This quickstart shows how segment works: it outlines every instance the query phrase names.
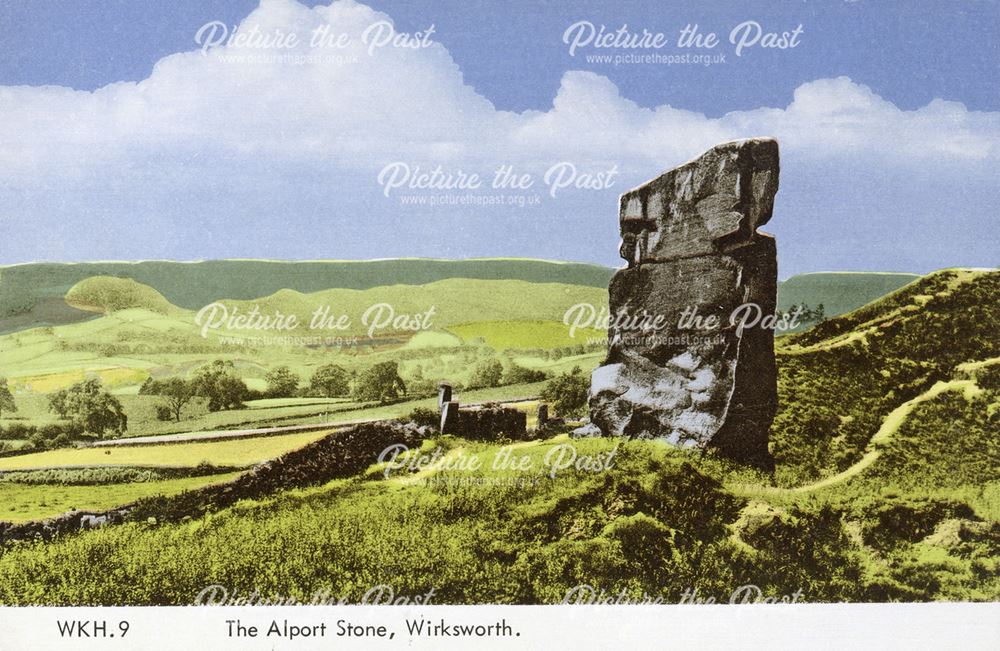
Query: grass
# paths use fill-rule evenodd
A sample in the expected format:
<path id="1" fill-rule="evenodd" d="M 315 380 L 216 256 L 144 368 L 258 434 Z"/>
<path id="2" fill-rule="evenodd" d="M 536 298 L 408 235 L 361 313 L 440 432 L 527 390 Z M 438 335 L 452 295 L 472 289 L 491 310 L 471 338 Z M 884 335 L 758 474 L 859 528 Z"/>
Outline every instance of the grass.
<path id="1" fill-rule="evenodd" d="M 239 473 L 222 474 L 160 481 L 93 486 L 28 485 L 4 482 L 0 483 L 0 521 L 21 522 L 51 517 L 73 510 L 102 511 L 146 497 L 161 495 L 170 496 L 210 484 L 227 481 L 237 477 Z"/>
<path id="2" fill-rule="evenodd" d="M 167 314 L 178 310 L 153 288 L 128 278 L 119 278 L 107 276 L 93 276 L 74 285 L 66 294 L 66 301 L 68 305 L 84 311 L 109 312 L 135 308 L 141 308 L 158 313 Z"/>
<path id="3" fill-rule="evenodd" d="M 946 391 L 961 391 L 968 393 L 976 388 L 973 382 L 966 380 L 955 380 L 948 382 L 937 382 L 931 389 L 899 406 L 887 415 L 879 429 L 872 437 L 868 448 L 859 460 L 843 471 L 813 483 L 791 489 L 797 492 L 810 492 L 830 487 L 849 480 L 863 472 L 874 464 L 882 453 L 882 449 L 896 433 L 916 406 L 934 398 Z"/>
<path id="4" fill-rule="evenodd" d="M 606 338 L 606 331 L 592 328 L 581 328 L 575 332 L 572 338 L 569 333 L 569 327 L 560 321 L 522 321 L 502 320 L 500 321 L 482 321 L 450 326 L 449 330 L 469 343 L 479 339 L 492 348 L 499 351 L 514 348 L 535 348 L 550 349 L 573 346 L 580 344 L 587 344 L 588 340 Z"/>
<path id="5" fill-rule="evenodd" d="M 571 440 L 563 436 L 518 444 L 477 443 L 446 437 L 426 442 L 419 452 L 427 453 L 440 446 L 450 464 L 465 458 L 462 466 L 393 475 L 387 480 L 374 468 L 356 478 L 285 491 L 178 524 L 131 523 L 85 532 L 45 544 L 25 544 L 0 555 L 0 604 L 189 604 L 205 585 L 218 584 L 241 594 L 257 591 L 263 598 L 279 595 L 307 601 L 319 590 L 354 603 L 373 585 L 390 584 L 397 595 L 421 595 L 434 588 L 436 603 L 558 603 L 575 585 L 588 584 L 609 594 L 656 595 L 674 603 L 684 588 L 698 588 L 699 594 L 724 598 L 737 585 L 755 584 L 770 596 L 803 590 L 803 601 L 992 600 L 1000 593 L 996 580 L 990 578 L 989 544 L 980 524 L 967 525 L 916 495 L 869 495 L 856 506 L 800 496 L 776 502 L 736 497 L 718 481 L 726 467 L 699 455 L 655 442 L 596 439 L 573 441 L 578 455 L 604 459 L 617 448 L 613 463 L 598 472 L 571 468 L 549 475 L 554 452 Z M 497 458 L 520 464 L 521 471 L 497 466 Z M 901 519 L 899 529 L 887 528 L 886 514 Z M 914 538 L 907 533 L 914 524 L 926 530 Z M 918 521 L 932 513 L 928 525 Z M 469 458 L 480 462 L 470 470 Z"/>
<path id="6" fill-rule="evenodd" d="M 54 467 L 103 466 L 113 465 L 157 467 L 192 467 L 204 463 L 222 466 L 244 467 L 277 457 L 286 452 L 303 446 L 327 435 L 330 431 L 321 431 L 215 442 L 171 444 L 108 448 L 65 448 L 0 459 L 0 470 L 19 470 Z"/>
<path id="7" fill-rule="evenodd" d="M 119 396 L 129 418 L 128 436 L 152 435 L 260 427 L 271 425 L 294 424 L 305 418 L 317 416 L 322 420 L 333 420 L 324 415 L 363 406 L 346 400 L 313 398 L 305 399 L 282 399 L 251 401 L 245 404 L 247 408 L 211 412 L 202 404 L 191 403 L 185 407 L 181 421 L 161 421 L 156 418 L 155 407 L 163 401 L 155 396 Z"/>
<path id="8" fill-rule="evenodd" d="M 776 421 L 779 464 L 803 470 L 778 481 L 788 487 L 812 484 L 803 492 L 776 487 L 773 479 L 705 454 L 675 449 L 655 441 L 571 440 L 564 436 L 523 443 L 475 443 L 445 436 L 425 443 L 421 453 L 440 445 L 449 464 L 469 458 L 479 461 L 477 471 L 447 469 L 395 474 L 387 482 L 375 466 L 355 478 L 274 493 L 180 524 L 138 522 L 70 536 L 48 544 L 26 544 L 0 553 L 0 603 L 188 603 L 205 584 L 220 583 L 235 591 L 308 598 L 317 589 L 356 599 L 369 585 L 391 584 L 398 594 L 421 594 L 434 587 L 442 603 L 550 603 L 583 582 L 610 592 L 665 594 L 678 586 L 709 595 L 751 583 L 774 595 L 804 589 L 807 601 L 995 600 L 1000 594 L 996 539 L 1000 492 L 986 401 L 963 376 L 932 385 L 962 361 L 997 357 L 989 317 L 996 286 L 962 273 L 956 280 L 907 289 L 872 307 L 780 343 L 782 412 L 803 417 Z M 249 378 L 280 359 L 298 369 L 336 358 L 352 369 L 396 356 L 406 372 L 437 379 L 495 353 L 482 344 L 452 348 L 444 337 L 427 336 L 424 344 L 364 355 L 276 350 L 233 354 Z M 0 459 L 0 466 L 62 454 L 98 454 L 105 463 L 143 465 L 232 464 L 282 452 L 248 449 L 323 433 L 248 440 L 105 450 L 70 450 Z M 361 406 L 342 401 L 258 401 L 246 409 L 209 418 L 310 422 L 397 417 L 437 402 L 430 396 L 389 405 Z M 520 322 L 506 316 L 465 321 L 455 333 L 498 349 L 555 346 L 559 321 Z M 583 456 L 606 455 L 620 445 L 613 468 L 597 473 L 569 469 L 550 477 L 552 455 L 569 442 Z M 590 368 L 602 353 L 552 359 L 551 350 L 500 355 L 532 369 Z M 71 488 L 30 486 L 31 494 L 13 495 L 26 509 L 84 508 L 55 492 Z M 459 392 L 462 403 L 531 397 L 542 384 Z M 48 345 L 45 335 L 24 334 L 17 347 L 0 337 L 0 358 Z M 195 355 L 150 356 L 143 361 L 179 370 L 197 359 Z M 92 488 L 95 498 L 128 501 L 115 485 Z M 283 291 L 271 298 L 284 306 L 299 304 L 303 295 Z M 109 336 L 93 321 L 82 338 Z M 537 405 L 530 399 L 515 406 L 532 413 Z M 55 457 L 60 465 L 92 462 Z M 141 325 L 119 321 L 118 332 Z M 180 425 L 201 422 L 198 414 Z"/>

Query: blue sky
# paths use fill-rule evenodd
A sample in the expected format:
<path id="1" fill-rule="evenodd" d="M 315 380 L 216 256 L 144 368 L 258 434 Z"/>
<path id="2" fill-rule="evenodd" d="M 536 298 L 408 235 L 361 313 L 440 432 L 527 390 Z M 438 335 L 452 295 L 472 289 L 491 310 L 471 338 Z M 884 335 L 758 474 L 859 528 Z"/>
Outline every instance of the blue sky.
<path id="1" fill-rule="evenodd" d="M 926 271 L 952 265 L 996 265 L 999 188 L 995 173 L 1000 155 L 1000 6 L 995 2 L 878 3 L 869 1 L 672 3 L 668 2 L 481 3 L 468 1 L 340 3 L 313 11 L 290 0 L 243 0 L 0 2 L 0 143 L 7 142 L 0 156 L 0 261 L 237 257 L 314 258 L 530 256 L 616 264 L 616 195 L 724 139 L 776 135 L 782 144 L 782 185 L 768 230 L 778 236 L 781 274 L 843 269 Z M 232 26 L 307 34 L 323 22 L 353 37 L 337 60 L 242 62 L 229 56 L 264 52 L 224 46 L 200 52 L 193 36 L 210 20 Z M 628 49 L 582 47 L 571 57 L 563 33 L 578 22 L 664 34 L 669 44 L 639 54 L 684 55 L 673 41 L 686 24 L 719 34 L 722 44 L 704 53 L 726 58 L 709 64 L 600 63 L 586 56 L 630 54 Z M 503 164 L 533 176 L 532 189 L 497 193 L 392 189 L 387 197 L 378 175 L 393 163 L 489 178 Z M 751 45 L 737 58 L 729 31 L 748 20 L 769 31 L 803 30 L 796 48 L 768 50 Z M 362 30 L 380 20 L 391 20 L 398 32 L 421 32 L 434 25 L 431 47 L 364 49 Z M 551 197 L 543 175 L 558 163 L 571 163 L 581 177 L 612 173 L 613 182 L 597 190 L 570 187 Z M 499 194 L 528 206 L 402 204 L 406 194 L 442 199 Z M 303 46 L 279 53 L 316 54 Z"/>

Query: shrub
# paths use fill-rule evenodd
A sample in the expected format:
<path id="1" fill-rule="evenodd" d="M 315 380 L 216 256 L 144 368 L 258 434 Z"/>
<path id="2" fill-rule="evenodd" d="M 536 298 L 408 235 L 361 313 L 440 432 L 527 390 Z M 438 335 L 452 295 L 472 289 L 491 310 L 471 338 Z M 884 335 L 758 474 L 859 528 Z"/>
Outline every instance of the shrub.
<path id="1" fill-rule="evenodd" d="M 496 357 L 479 362 L 476 366 L 469 381 L 469 388 L 488 388 L 500 386 L 503 373 L 503 367 L 501 362 Z"/>
<path id="2" fill-rule="evenodd" d="M 408 420 L 422 426 L 428 426 L 436 430 L 439 428 L 441 416 L 437 410 L 424 407 L 417 407 L 412 410 L 408 416 Z"/>
<path id="3" fill-rule="evenodd" d="M 504 374 L 503 381 L 504 385 L 515 384 L 533 383 L 543 381 L 549 378 L 549 374 L 543 371 L 534 369 L 529 369 L 515 364 L 511 364 Z"/>
<path id="4" fill-rule="evenodd" d="M 37 429 L 35 426 L 23 423 L 12 423 L 7 426 L 4 431 L 4 438 L 12 440 L 29 439 L 36 433 Z"/>
<path id="5" fill-rule="evenodd" d="M 590 378 L 578 367 L 574 367 L 570 372 L 562 374 L 549 381 L 541 393 L 541 399 L 552 403 L 557 413 L 561 416 L 575 416 L 582 415 L 587 404 L 590 386 Z"/>

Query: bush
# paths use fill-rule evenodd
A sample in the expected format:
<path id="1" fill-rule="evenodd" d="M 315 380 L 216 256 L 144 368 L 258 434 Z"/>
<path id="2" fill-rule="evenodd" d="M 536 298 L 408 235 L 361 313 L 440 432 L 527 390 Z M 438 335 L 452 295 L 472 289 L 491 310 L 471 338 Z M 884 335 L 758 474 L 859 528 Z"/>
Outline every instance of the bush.
<path id="1" fill-rule="evenodd" d="M 423 407 L 417 407 L 411 411 L 407 418 L 418 425 L 431 427 L 436 430 L 440 427 L 441 414 L 434 409 Z"/>
<path id="2" fill-rule="evenodd" d="M 500 386 L 503 373 L 503 367 L 501 362 L 496 357 L 479 362 L 476 366 L 469 381 L 469 388 L 490 388 Z"/>
<path id="3" fill-rule="evenodd" d="M 12 423 L 5 428 L 2 435 L 4 439 L 13 440 L 20 440 L 29 439 L 37 432 L 37 428 L 34 426 L 22 423 Z"/>
<path id="4" fill-rule="evenodd" d="M 99 485 L 126 483 L 134 483 L 156 481 L 171 476 L 152 469 L 108 467 L 110 468 L 56 469 L 22 471 L 13 471 L 0 474 L 0 482 L 5 482 L 26 485 L 94 486 Z"/>
<path id="5" fill-rule="evenodd" d="M 587 405 L 590 386 L 590 379 L 579 367 L 575 367 L 568 373 L 564 373 L 549 381 L 541 393 L 541 398 L 545 401 L 552 403 L 558 415 L 564 417 L 582 415 Z"/>
<path id="6" fill-rule="evenodd" d="M 532 383 L 543 381 L 549 378 L 549 374 L 541 370 L 529 369 L 515 364 L 511 364 L 504 374 L 503 381 L 504 385 Z"/>
<path id="7" fill-rule="evenodd" d="M 399 374 L 397 361 L 386 361 L 374 365 L 363 372 L 358 379 L 352 392 L 354 399 L 358 401 L 378 401 L 382 403 L 387 403 L 397 399 L 406 392 L 406 386 Z"/>
<path id="8" fill-rule="evenodd" d="M 977 385 L 984 390 L 993 391 L 1000 391 L 1000 364 L 994 364 L 978 369 L 975 374 Z"/>

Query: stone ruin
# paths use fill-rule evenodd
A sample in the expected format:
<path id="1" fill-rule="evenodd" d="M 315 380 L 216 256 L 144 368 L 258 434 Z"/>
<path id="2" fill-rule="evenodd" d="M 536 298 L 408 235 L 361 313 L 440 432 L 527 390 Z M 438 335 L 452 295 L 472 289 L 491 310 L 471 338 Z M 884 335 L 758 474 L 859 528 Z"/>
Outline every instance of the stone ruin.
<path id="1" fill-rule="evenodd" d="M 441 413 L 439 431 L 446 434 L 451 434 L 471 440 L 492 440 L 501 435 L 520 440 L 527 436 L 527 414 L 516 409 L 489 403 L 478 405 L 461 406 L 460 402 L 453 399 L 453 387 L 445 382 L 440 382 L 438 389 L 438 405 Z"/>
<path id="2" fill-rule="evenodd" d="M 664 438 L 677 445 L 716 448 L 721 455 L 771 471 L 774 463 L 768 449 L 768 435 L 777 403 L 773 330 L 761 326 L 761 316 L 775 314 L 777 277 L 775 240 L 756 230 L 770 219 L 779 176 L 778 143 L 772 139 L 751 139 L 718 145 L 700 156 L 620 196 L 621 255 L 628 265 L 614 274 L 609 286 L 610 327 L 607 360 L 592 373 L 590 397 L 590 434 L 644 438 Z"/>

